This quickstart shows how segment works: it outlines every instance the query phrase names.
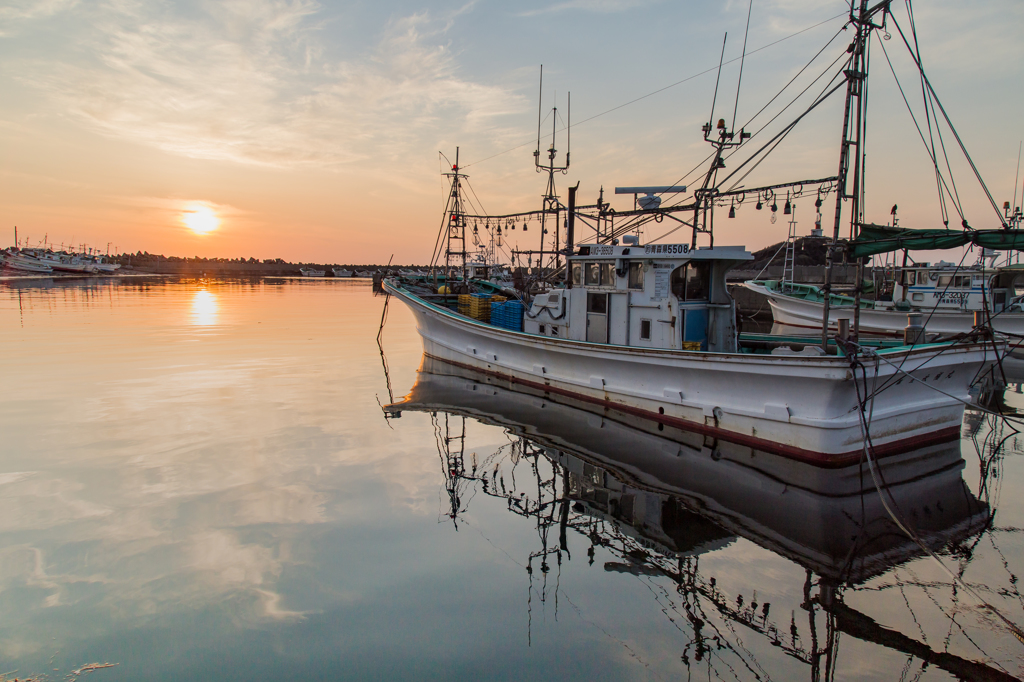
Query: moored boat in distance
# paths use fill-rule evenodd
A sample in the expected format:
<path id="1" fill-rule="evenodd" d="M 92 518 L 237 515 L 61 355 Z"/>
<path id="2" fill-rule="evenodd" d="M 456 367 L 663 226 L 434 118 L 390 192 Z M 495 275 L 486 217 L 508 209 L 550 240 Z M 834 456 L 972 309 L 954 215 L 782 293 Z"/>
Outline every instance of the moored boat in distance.
<path id="1" fill-rule="evenodd" d="M 33 255 L 17 248 L 9 248 L 0 253 L 0 264 L 2 264 L 3 268 L 19 272 L 41 274 L 51 274 L 53 270 L 52 266 Z"/>
<path id="2" fill-rule="evenodd" d="M 23 252 L 28 253 L 51 267 L 53 271 L 74 274 L 93 274 L 97 269 L 94 262 L 89 258 L 78 254 L 68 253 L 63 251 L 57 252 L 47 249 L 22 249 Z"/>
<path id="3" fill-rule="evenodd" d="M 306 277 L 324 277 L 326 273 L 324 270 L 319 270 L 311 268 L 305 267 L 299 269 L 301 276 Z"/>
<path id="4" fill-rule="evenodd" d="M 353 277 L 353 271 L 347 269 L 339 268 L 333 268 L 332 270 L 333 276 L 337 278 L 341 277 L 345 278 L 349 278 Z"/>
<path id="5" fill-rule="evenodd" d="M 927 319 L 927 332 L 946 335 L 970 332 L 975 326 L 975 314 L 980 312 L 995 331 L 1015 335 L 1024 334 L 1024 297 L 1018 293 L 1024 290 L 1024 266 L 1016 264 L 995 268 L 981 265 L 959 267 L 952 263 L 940 262 L 934 265 L 923 263 L 896 269 L 890 300 L 861 300 L 860 305 L 860 331 L 864 333 L 903 337 L 909 313 L 922 313 Z M 821 287 L 778 280 L 749 280 L 742 286 L 767 297 L 775 322 L 786 326 L 821 331 L 825 296 Z M 852 320 L 856 301 L 852 296 L 832 293 L 829 310 L 829 329 L 836 330 L 840 319 Z"/>

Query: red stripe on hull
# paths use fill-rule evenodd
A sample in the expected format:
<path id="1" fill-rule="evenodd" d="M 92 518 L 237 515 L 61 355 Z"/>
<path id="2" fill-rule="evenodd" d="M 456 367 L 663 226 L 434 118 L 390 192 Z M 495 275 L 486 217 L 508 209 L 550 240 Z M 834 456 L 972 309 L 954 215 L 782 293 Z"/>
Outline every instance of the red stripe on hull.
<path id="1" fill-rule="evenodd" d="M 647 419 L 653 422 L 712 437 L 826 468 L 839 468 L 856 464 L 861 461 L 864 452 L 860 448 L 845 453 L 835 454 L 823 453 L 783 444 L 717 427 L 659 413 L 606 399 L 597 398 L 573 391 L 526 379 L 425 353 L 429 357 L 438 361 L 504 380 L 550 394 L 556 394 L 594 405 Z M 921 436 L 911 437 L 873 447 L 873 455 L 877 458 L 895 455 L 911 450 L 960 439 L 960 426 L 952 426 Z"/>

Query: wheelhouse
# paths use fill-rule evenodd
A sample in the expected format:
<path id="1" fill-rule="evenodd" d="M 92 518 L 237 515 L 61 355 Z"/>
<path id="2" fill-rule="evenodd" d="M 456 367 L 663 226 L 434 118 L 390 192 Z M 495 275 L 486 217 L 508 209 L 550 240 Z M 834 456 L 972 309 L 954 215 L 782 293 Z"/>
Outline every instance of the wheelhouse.
<path id="1" fill-rule="evenodd" d="M 737 352 L 735 304 L 726 287 L 726 272 L 736 264 L 753 259 L 743 247 L 702 247 L 692 250 L 689 244 L 608 245 L 584 244 L 569 259 L 569 280 L 565 288 L 538 295 L 525 317 L 523 330 L 528 333 L 585 341 L 643 348 L 723 352 Z"/>

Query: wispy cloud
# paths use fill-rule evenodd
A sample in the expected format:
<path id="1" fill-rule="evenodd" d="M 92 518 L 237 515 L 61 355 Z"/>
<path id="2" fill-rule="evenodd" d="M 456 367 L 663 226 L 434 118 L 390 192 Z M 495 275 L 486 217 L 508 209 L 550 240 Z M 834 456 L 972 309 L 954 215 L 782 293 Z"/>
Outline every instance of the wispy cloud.
<path id="1" fill-rule="evenodd" d="M 659 0 L 565 0 L 548 6 L 519 13 L 518 16 L 526 17 L 574 10 L 578 10 L 599 13 L 615 13 L 622 12 L 653 4 Z"/>
<path id="2" fill-rule="evenodd" d="M 475 83 L 463 77 L 444 32 L 457 15 L 472 8 L 472 2 L 450 16 L 437 19 L 426 13 L 391 20 L 382 30 L 370 53 L 348 60 L 327 60 L 321 40 L 321 7 L 311 0 L 232 0 L 204 5 L 201 13 L 189 16 L 163 6 L 125 0 L 92 8 L 65 6 L 66 12 L 79 13 L 93 27 L 65 57 L 24 60 L 14 66 L 23 81 L 46 92 L 57 110 L 106 135 L 124 139 L 190 157 L 279 166 L 347 164 L 373 156 L 377 158 L 397 157 L 443 121 L 452 119 L 470 132 L 521 106 L 519 99 L 503 88 Z"/>
<path id="3" fill-rule="evenodd" d="M 15 32 L 26 22 L 42 18 L 49 17 L 71 8 L 77 4 L 78 0 L 7 0 L 0 8 L 0 37 L 8 36 Z"/>

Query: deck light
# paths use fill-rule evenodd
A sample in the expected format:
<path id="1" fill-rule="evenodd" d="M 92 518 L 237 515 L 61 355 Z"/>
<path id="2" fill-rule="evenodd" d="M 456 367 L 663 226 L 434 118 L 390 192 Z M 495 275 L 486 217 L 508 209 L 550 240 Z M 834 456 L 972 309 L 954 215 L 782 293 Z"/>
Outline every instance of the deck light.
<path id="1" fill-rule="evenodd" d="M 787 198 L 786 202 L 784 206 L 784 215 L 791 215 L 792 211 L 791 205 L 788 192 L 787 193 Z"/>
<path id="2" fill-rule="evenodd" d="M 735 218 L 736 213 L 735 208 L 735 204 L 733 203 L 734 204 L 730 206 L 729 214 L 728 212 L 728 218 L 733 219 L 731 218 Z"/>
<path id="3" fill-rule="evenodd" d="M 763 205 L 760 198 L 755 206 L 756 211 L 757 210 L 762 210 L 763 206 Z"/>

